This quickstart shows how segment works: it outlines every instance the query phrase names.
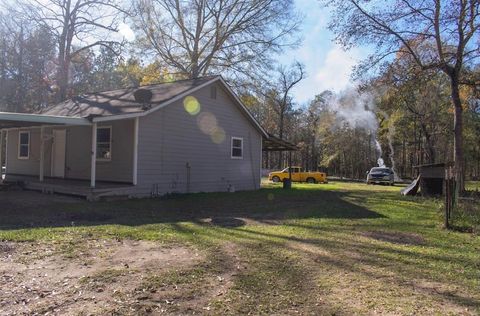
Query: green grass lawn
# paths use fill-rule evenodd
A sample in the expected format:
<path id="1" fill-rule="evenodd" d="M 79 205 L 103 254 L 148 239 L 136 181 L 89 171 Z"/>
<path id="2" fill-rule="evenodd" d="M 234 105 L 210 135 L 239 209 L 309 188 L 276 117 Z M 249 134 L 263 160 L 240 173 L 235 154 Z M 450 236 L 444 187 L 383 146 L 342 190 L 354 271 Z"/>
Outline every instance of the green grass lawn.
<path id="1" fill-rule="evenodd" d="M 179 245 L 195 248 L 206 254 L 205 260 L 190 267 L 158 274 L 145 272 L 141 287 L 168 301 L 160 290 L 175 286 L 175 303 L 165 306 L 165 312 L 180 314 L 276 314 L 329 315 L 374 314 L 457 314 L 474 315 L 480 313 L 480 237 L 472 234 L 443 230 L 440 200 L 400 196 L 399 187 L 370 186 L 360 183 L 342 183 L 317 184 L 294 184 L 293 190 L 283 190 L 280 184 L 265 184 L 263 189 L 252 192 L 194 194 L 168 198 L 91 203 L 55 203 L 28 208 L 16 208 L 11 205 L 0 212 L 0 240 L 31 243 L 56 243 L 67 257 L 73 256 L 86 240 L 130 239 L 155 241 L 167 247 Z M 209 295 L 214 278 L 228 285 L 220 295 Z M 204 297 L 203 306 L 185 308 L 184 304 L 199 296 Z"/>

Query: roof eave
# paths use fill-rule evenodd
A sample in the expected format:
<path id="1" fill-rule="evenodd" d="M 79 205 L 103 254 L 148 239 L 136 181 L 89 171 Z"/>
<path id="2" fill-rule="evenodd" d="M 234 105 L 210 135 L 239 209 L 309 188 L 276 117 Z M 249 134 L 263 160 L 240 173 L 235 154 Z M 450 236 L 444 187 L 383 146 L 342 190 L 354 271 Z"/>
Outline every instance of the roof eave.
<path id="1" fill-rule="evenodd" d="M 33 123 L 37 123 L 41 125 L 49 125 L 47 124 L 56 125 L 91 125 L 91 123 L 88 119 L 79 117 L 53 116 L 49 115 L 35 114 L 17 113 L 7 112 L 0 112 L 0 121 L 21 122 Z"/>

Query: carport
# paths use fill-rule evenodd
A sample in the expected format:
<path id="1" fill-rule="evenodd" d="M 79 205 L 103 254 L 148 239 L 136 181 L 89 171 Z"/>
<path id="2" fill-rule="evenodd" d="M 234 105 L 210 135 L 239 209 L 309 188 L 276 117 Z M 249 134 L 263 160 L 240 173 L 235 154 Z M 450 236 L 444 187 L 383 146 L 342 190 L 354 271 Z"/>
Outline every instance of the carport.
<path id="1" fill-rule="evenodd" d="M 291 186 L 292 173 L 291 170 L 292 152 L 298 150 L 298 147 L 292 143 L 284 140 L 271 134 L 268 134 L 268 137 L 264 137 L 263 140 L 262 151 L 267 152 L 282 152 L 287 151 L 289 155 L 288 154 L 289 174 L 289 182 L 284 184 L 284 188 L 290 188 Z"/>

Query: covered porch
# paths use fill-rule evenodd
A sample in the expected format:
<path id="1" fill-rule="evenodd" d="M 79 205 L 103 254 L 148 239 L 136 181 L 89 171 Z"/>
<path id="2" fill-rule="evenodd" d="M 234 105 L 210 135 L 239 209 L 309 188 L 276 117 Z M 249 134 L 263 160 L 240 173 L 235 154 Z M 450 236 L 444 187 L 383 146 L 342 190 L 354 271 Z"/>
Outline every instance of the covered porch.
<path id="1" fill-rule="evenodd" d="M 137 162 L 138 130 L 138 119 L 100 123 L 96 122 L 94 118 L 90 119 L 78 117 L 50 116 L 46 115 L 10 113 L 0 112 L 0 163 L 2 174 L 0 181 L 21 184 L 23 188 L 48 193 L 57 193 L 81 196 L 92 200 L 100 197 L 127 194 L 129 190 L 137 184 L 136 168 Z M 113 146 L 112 133 L 116 133 L 118 142 Z"/>
<path id="2" fill-rule="evenodd" d="M 90 201 L 94 201 L 104 197 L 121 196 L 128 196 L 128 195 L 134 187 L 133 185 L 104 181 L 96 181 L 96 187 L 92 188 L 89 180 L 80 180 L 51 178 L 46 178 L 41 182 L 37 177 L 29 176 L 16 176 L 9 181 L 17 182 L 26 190 L 38 191 L 47 194 L 53 194 L 55 193 L 76 196 L 85 198 Z"/>

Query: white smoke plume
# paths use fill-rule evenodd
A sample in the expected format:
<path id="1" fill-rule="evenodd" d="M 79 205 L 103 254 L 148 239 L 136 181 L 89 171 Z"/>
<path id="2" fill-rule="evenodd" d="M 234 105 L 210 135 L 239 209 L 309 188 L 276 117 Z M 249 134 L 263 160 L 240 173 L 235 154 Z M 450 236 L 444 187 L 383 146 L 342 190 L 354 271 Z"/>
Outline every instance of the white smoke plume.
<path id="1" fill-rule="evenodd" d="M 377 112 L 384 116 L 387 121 L 388 121 L 388 132 L 387 136 L 390 150 L 390 154 L 389 156 L 391 163 L 392 169 L 394 173 L 395 181 L 402 181 L 402 180 L 397 174 L 395 164 L 394 153 L 395 155 L 393 144 L 393 138 L 396 132 L 394 122 L 390 120 L 390 116 L 384 111 L 379 111 Z"/>
<path id="2" fill-rule="evenodd" d="M 371 92 L 360 92 L 355 88 L 350 88 L 337 95 L 332 95 L 332 98 L 329 103 L 329 107 L 336 115 L 338 120 L 342 122 L 346 122 L 352 127 L 357 127 L 364 128 L 369 131 L 375 140 L 375 145 L 378 158 L 377 162 L 379 167 L 386 167 L 383 157 L 383 152 L 380 144 L 377 138 L 377 132 L 379 127 L 376 115 L 377 112 L 384 116 L 389 123 L 388 130 L 388 137 L 390 152 L 390 161 L 397 181 L 401 180 L 396 173 L 394 156 L 393 139 L 395 132 L 395 128 L 394 124 L 391 124 L 388 114 L 383 111 L 378 110 L 375 103 L 375 95 Z"/>
<path id="3" fill-rule="evenodd" d="M 357 127 L 364 128 L 374 133 L 376 133 L 378 126 L 377 118 L 374 112 L 376 107 L 375 106 L 374 98 L 373 94 L 365 92 L 366 93 L 360 93 L 354 88 L 350 88 L 345 90 L 338 95 L 333 95 L 329 103 L 331 110 L 336 113 L 337 118 L 341 121 L 346 122 L 352 127 Z"/>
<path id="4" fill-rule="evenodd" d="M 381 167 L 386 167 L 386 166 L 382 157 L 383 155 L 383 154 L 382 150 L 381 145 L 377 139 L 375 139 L 375 144 L 377 152 L 377 153 L 379 157 L 377 161 L 378 166 Z"/>

